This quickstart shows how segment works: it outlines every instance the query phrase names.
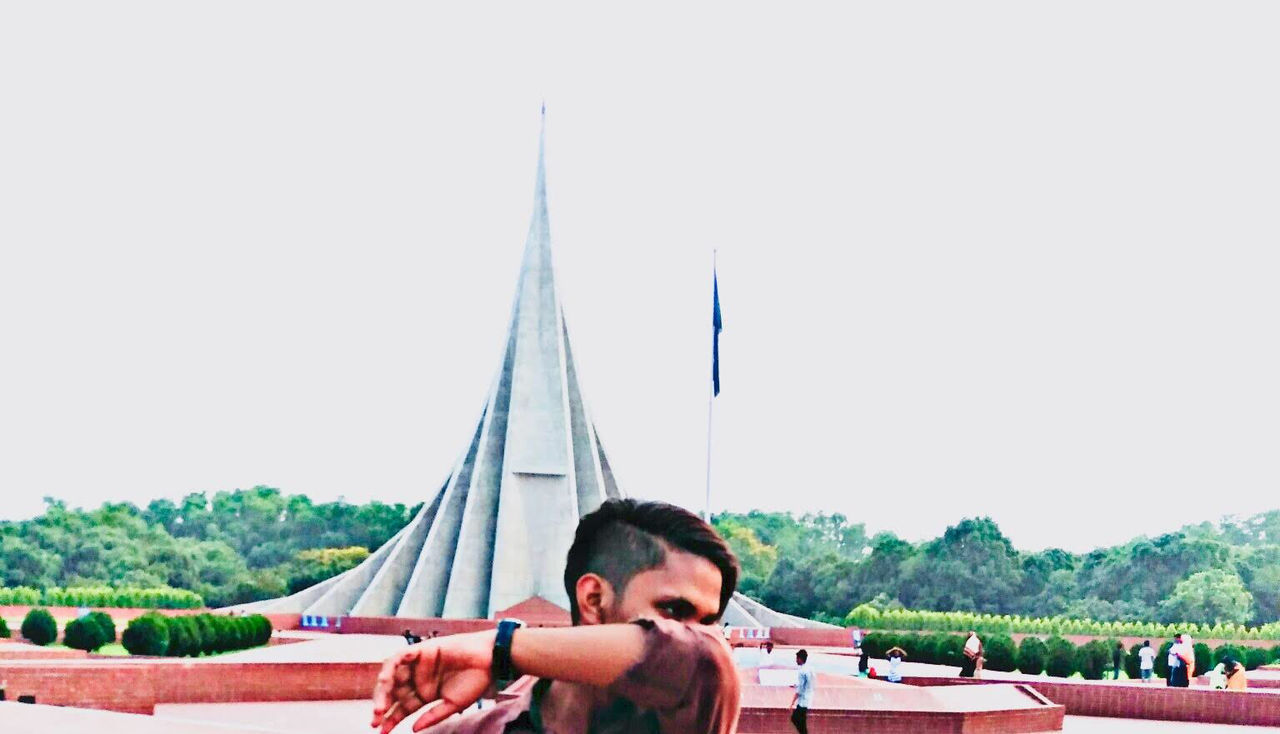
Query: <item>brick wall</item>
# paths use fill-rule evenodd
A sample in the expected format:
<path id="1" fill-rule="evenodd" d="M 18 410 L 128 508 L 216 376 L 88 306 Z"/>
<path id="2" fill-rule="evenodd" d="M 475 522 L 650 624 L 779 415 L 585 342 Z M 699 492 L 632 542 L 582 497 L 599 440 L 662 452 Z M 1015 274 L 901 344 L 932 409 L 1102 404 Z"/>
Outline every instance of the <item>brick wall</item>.
<path id="1" fill-rule="evenodd" d="M 1025 683 L 1053 702 L 1064 705 L 1068 715 L 1246 725 L 1280 726 L 1280 694 L 1267 691 L 1238 692 L 1195 688 L 1171 688 L 1163 685 L 1117 684 L 1035 679 Z M 904 677 L 903 683 L 923 686 L 946 685 L 978 685 L 1004 682 L 994 680 L 922 677 Z"/>
<path id="2" fill-rule="evenodd" d="M 492 629 L 496 628 L 497 621 L 490 619 L 442 619 L 436 618 L 416 619 L 393 617 L 342 617 L 340 627 L 334 627 L 331 620 L 330 630 L 346 634 L 370 634 L 401 635 L 406 628 L 415 634 L 426 638 L 434 631 L 440 636 Z M 534 621 L 529 623 L 529 627 L 552 627 L 567 626 L 566 622 L 550 621 Z"/>
<path id="3" fill-rule="evenodd" d="M 113 663 L 104 659 L 85 663 L 44 661 L 40 664 L 28 663 L 0 664 L 0 678 L 7 680 L 7 697 L 14 700 L 20 695 L 35 695 L 37 703 L 150 714 L 157 703 L 223 703 L 263 701 L 352 700 L 370 696 L 381 663 L 231 663 L 151 660 Z"/>
<path id="4" fill-rule="evenodd" d="M 809 731 L 815 734 L 831 734 L 851 732 L 872 732 L 879 734 L 1020 734 L 1062 730 L 1063 710 L 1059 706 L 1042 709 L 1018 711 L 972 712 L 905 711 L 847 711 L 824 709 L 811 709 L 807 719 Z M 784 708 L 743 707 L 740 715 L 738 731 L 744 734 L 782 734 L 796 731 L 789 721 L 789 711 Z"/>

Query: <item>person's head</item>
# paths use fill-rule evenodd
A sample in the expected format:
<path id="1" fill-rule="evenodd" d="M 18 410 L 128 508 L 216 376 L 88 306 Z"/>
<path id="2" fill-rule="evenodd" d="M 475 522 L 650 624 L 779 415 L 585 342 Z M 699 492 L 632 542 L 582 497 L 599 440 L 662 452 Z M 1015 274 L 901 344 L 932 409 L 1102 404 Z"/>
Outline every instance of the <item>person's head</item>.
<path id="1" fill-rule="evenodd" d="M 1149 647 L 1150 645 L 1150 641 L 1148 640 L 1144 640 L 1143 645 L 1143 647 Z"/>
<path id="2" fill-rule="evenodd" d="M 805 649 L 801 649 L 796 651 L 796 661 L 798 665 L 803 665 L 807 662 L 808 654 Z"/>
<path id="3" fill-rule="evenodd" d="M 1180 643 L 1182 642 L 1183 636 L 1181 633 L 1177 633 L 1179 634 L 1175 634 L 1174 639 L 1175 642 Z"/>
<path id="4" fill-rule="evenodd" d="M 707 523 L 685 509 L 661 502 L 644 502 L 629 498 L 606 500 L 598 509 L 581 518 L 567 558 L 564 579 L 573 624 L 598 624 L 627 621 L 640 617 L 672 619 L 686 623 L 713 624 L 722 616 L 735 589 L 739 571 L 738 562 L 726 543 Z"/>
<path id="5" fill-rule="evenodd" d="M 968 634 L 969 637 L 973 637 L 977 635 L 976 631 L 974 630 L 970 630 Z"/>
<path id="6" fill-rule="evenodd" d="M 1123 642 L 1117 642 L 1116 648 L 1119 650 L 1123 650 L 1124 646 Z"/>
<path id="7" fill-rule="evenodd" d="M 767 641 L 762 644 L 765 652 L 771 653 L 773 649 L 773 644 L 771 641 Z"/>

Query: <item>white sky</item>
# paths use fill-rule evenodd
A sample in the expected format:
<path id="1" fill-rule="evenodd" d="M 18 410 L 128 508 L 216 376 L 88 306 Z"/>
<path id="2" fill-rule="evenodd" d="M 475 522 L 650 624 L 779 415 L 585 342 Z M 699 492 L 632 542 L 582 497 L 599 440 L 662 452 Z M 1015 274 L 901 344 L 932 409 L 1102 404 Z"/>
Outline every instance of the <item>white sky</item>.
<path id="1" fill-rule="evenodd" d="M 540 100 L 548 100 L 548 180 L 559 284 L 587 398 L 619 479 L 630 493 L 700 507 L 703 497 L 712 247 L 718 248 L 723 309 L 723 392 L 716 405 L 714 485 L 716 507 L 838 511 L 913 539 L 932 537 L 964 516 L 991 514 L 1020 547 L 1091 547 L 1230 513 L 1278 508 L 1280 133 L 1274 2 L 779 3 L 768 13 L 734 5 L 645 4 L 628 13 L 597 3 L 553 8 L 472 4 L 453 14 L 428 3 L 255 2 L 3 3 L 0 21 L 0 518 L 31 517 L 50 494 L 79 506 L 267 484 L 322 499 L 420 501 L 440 484 L 471 432 L 498 361 L 530 213 Z"/>

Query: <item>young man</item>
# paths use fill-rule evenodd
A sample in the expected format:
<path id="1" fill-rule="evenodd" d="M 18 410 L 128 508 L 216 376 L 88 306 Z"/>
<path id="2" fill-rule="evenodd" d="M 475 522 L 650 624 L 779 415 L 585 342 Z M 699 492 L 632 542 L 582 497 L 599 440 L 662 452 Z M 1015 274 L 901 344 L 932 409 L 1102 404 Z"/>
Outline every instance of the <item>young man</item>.
<path id="1" fill-rule="evenodd" d="M 1154 673 L 1154 665 L 1157 652 L 1152 648 L 1149 640 L 1145 640 L 1138 653 L 1140 664 L 1140 671 L 1141 679 L 1145 685 L 1150 682 Z"/>
<path id="2" fill-rule="evenodd" d="M 795 692 L 790 706 L 791 710 L 791 721 L 800 734 L 807 734 L 807 713 L 812 704 L 814 689 L 814 674 L 807 662 L 808 655 L 806 650 L 801 649 L 796 652 L 796 663 L 798 667 L 798 674 Z"/>
<path id="3" fill-rule="evenodd" d="M 623 499 L 607 501 L 581 520 L 567 558 L 565 576 L 573 628 L 518 629 L 514 620 L 501 621 L 498 630 L 436 638 L 414 646 L 386 660 L 375 689 L 372 726 L 386 734 L 408 715 L 424 710 L 414 723 L 414 732 L 434 726 L 433 734 L 617 733 L 730 734 L 737 725 L 740 683 L 728 648 L 716 626 L 736 586 L 739 565 L 724 541 L 699 517 L 672 505 Z M 451 718 L 492 689 L 497 681 L 523 675 L 541 679 L 517 698 Z"/>
<path id="4" fill-rule="evenodd" d="M 1113 680 L 1118 680 L 1119 678 L 1125 651 L 1123 642 L 1118 641 L 1112 653 L 1113 669 Z"/>

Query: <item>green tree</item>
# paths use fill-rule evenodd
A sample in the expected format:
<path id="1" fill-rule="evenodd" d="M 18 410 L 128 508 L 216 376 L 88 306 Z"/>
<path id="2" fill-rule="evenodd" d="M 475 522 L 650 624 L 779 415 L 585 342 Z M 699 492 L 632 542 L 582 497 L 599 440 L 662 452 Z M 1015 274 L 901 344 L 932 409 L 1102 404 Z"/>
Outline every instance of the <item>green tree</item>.
<path id="1" fill-rule="evenodd" d="M 1186 621 L 1209 624 L 1232 623 L 1243 624 L 1252 617 L 1253 598 L 1237 574 L 1217 568 L 1196 573 L 1178 583 L 1169 597 L 1159 604 L 1161 620 L 1168 622 Z"/>

